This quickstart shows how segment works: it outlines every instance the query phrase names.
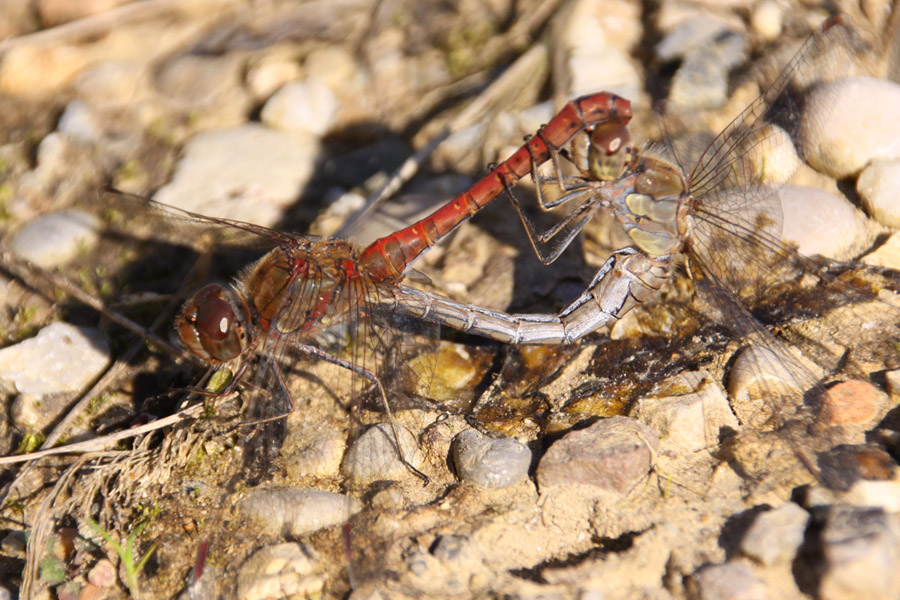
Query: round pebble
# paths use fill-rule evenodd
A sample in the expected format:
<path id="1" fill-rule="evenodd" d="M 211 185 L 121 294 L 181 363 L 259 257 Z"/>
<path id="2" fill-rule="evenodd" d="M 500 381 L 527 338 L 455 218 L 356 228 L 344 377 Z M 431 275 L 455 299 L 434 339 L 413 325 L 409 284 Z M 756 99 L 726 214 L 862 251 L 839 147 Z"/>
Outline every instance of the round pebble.
<path id="1" fill-rule="evenodd" d="M 829 388 L 824 395 L 820 422 L 827 426 L 844 426 L 848 425 L 863 427 L 874 424 L 887 410 L 890 400 L 888 396 L 871 383 L 864 381 L 853 380 L 841 382 Z"/>
<path id="2" fill-rule="evenodd" d="M 242 126 L 205 132 L 195 136 L 187 144 L 172 181 L 157 192 L 154 199 L 160 202 L 203 214 L 247 221 L 268 226 L 274 225 L 281 217 L 284 208 L 296 200 L 311 177 L 319 148 L 317 140 L 307 136 L 290 135 L 269 129 L 257 124 L 248 124 Z"/>
<path id="3" fill-rule="evenodd" d="M 870 229 L 865 215 L 845 199 L 820 190 L 803 186 L 785 185 L 779 191 L 783 212 L 782 238 L 787 242 L 796 244 L 800 253 L 809 256 L 819 255 L 838 260 L 848 259 L 869 243 Z"/>
<path id="4" fill-rule="evenodd" d="M 900 158 L 900 112 L 890 108 L 900 106 L 900 87 L 897 83 L 870 77 L 851 77 L 816 87 L 809 96 L 802 116 L 800 133 L 802 145 L 807 162 L 819 171 L 840 179 L 859 173 L 871 160 Z"/>
<path id="5" fill-rule="evenodd" d="M 750 25 L 755 33 L 767 41 L 776 40 L 781 34 L 783 25 L 784 11 L 780 3 L 774 0 L 764 0 L 756 5 L 751 15 Z"/>
<path id="6" fill-rule="evenodd" d="M 410 471 L 402 462 L 397 452 L 397 445 L 391 424 L 381 423 L 369 428 L 352 443 L 345 456 L 341 470 L 345 477 L 358 484 L 362 484 L 385 480 L 400 480 L 410 475 Z M 396 425 L 404 458 L 415 467 L 419 466 L 422 457 L 414 436 L 406 428 Z"/>
<path id="7" fill-rule="evenodd" d="M 241 510 L 244 515 L 254 520 L 266 530 L 282 536 L 297 536 L 345 522 L 362 508 L 361 503 L 357 499 L 340 494 L 320 490 L 285 488 L 257 488 L 248 493 L 241 501 Z"/>
<path id="8" fill-rule="evenodd" d="M 274 129 L 304 133 L 315 136 L 320 136 L 326 133 L 333 123 L 338 110 L 336 97 L 329 87 L 322 81 L 317 78 L 308 78 L 304 81 L 287 83 L 267 101 L 262 110 L 261 117 L 263 122 Z"/>
<path id="9" fill-rule="evenodd" d="M 789 502 L 777 508 L 759 514 L 748 529 L 741 541 L 741 551 L 747 556 L 767 566 L 781 563 L 786 564 L 793 560 L 804 539 L 806 527 L 809 520 L 809 514 L 796 504 Z"/>
<path id="10" fill-rule="evenodd" d="M 877 159 L 871 162 L 862 172 L 857 180 L 856 189 L 868 214 L 877 221 L 886 226 L 896 228 L 900 227 L 900 203 L 897 198 L 896 192 L 900 187 L 900 159 L 885 160 Z"/>
<path id="11" fill-rule="evenodd" d="M 540 461 L 537 471 L 537 480 L 542 491 L 548 487 L 580 484 L 622 494 L 626 493 L 645 477 L 653 464 L 654 456 L 658 449 L 659 441 L 656 432 L 634 419 L 618 416 L 599 421 L 584 429 L 569 432 L 549 448 Z"/>
<path id="12" fill-rule="evenodd" d="M 76 208 L 36 217 L 16 233 L 11 242 L 12 249 L 21 257 L 43 268 L 50 268 L 64 264 L 80 253 L 88 251 L 96 244 L 101 223 L 97 217 Z"/>
<path id="13" fill-rule="evenodd" d="M 117 579 L 116 570 L 108 559 L 102 559 L 95 564 L 88 573 L 88 581 L 92 584 L 99 588 L 109 588 L 113 586 Z"/>
<path id="14" fill-rule="evenodd" d="M 532 456 L 530 450 L 523 444 L 512 438 L 495 439 L 484 435 L 473 429 L 467 429 L 455 437 L 452 451 L 454 462 L 458 476 L 463 480 L 488 489 L 498 489 L 516 485 L 526 479 Z"/>
<path id="15" fill-rule="evenodd" d="M 668 99 L 681 108 L 708 109 L 722 106 L 728 98 L 728 74 L 731 68 L 742 61 L 744 49 L 744 41 L 742 37 L 730 32 L 724 32 L 708 47 L 697 47 L 686 52 L 682 61 L 672 80 Z"/>
<path id="16" fill-rule="evenodd" d="M 658 433 L 664 446 L 672 446 L 680 452 L 699 452 L 711 446 L 710 432 L 717 432 L 724 427 L 738 429 L 738 422 L 722 389 L 702 372 L 685 372 L 661 383 L 659 393 L 640 398 L 636 404 L 633 416 L 649 426 Z"/>
<path id="17" fill-rule="evenodd" d="M 313 598 L 321 595 L 325 580 L 321 574 L 316 557 L 309 549 L 299 543 L 285 543 L 263 547 L 246 560 L 240 569 L 237 579 L 237 597 L 246 600 L 263 600 L 287 598 Z"/>

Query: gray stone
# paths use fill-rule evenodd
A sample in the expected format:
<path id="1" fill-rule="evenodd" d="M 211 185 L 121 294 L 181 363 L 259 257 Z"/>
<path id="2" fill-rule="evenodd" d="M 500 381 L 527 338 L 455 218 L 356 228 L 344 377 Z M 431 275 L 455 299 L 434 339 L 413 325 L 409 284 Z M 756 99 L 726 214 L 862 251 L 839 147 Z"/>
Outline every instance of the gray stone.
<path id="1" fill-rule="evenodd" d="M 493 489 L 509 487 L 524 481 L 527 477 L 532 455 L 529 449 L 523 444 L 512 438 L 495 439 L 484 435 L 473 429 L 467 429 L 455 437 L 452 452 L 457 473 L 462 480 L 487 488 Z"/>
<path id="2" fill-rule="evenodd" d="M 569 432 L 549 448 L 540 461 L 537 471 L 537 480 L 541 490 L 552 486 L 585 485 L 620 494 L 626 493 L 645 477 L 652 466 L 659 442 L 656 432 L 637 420 L 625 417 L 613 417 L 599 421 L 584 429 Z"/>
<path id="3" fill-rule="evenodd" d="M 411 473 L 403 463 L 397 451 L 397 442 L 390 424 L 382 423 L 371 427 L 352 443 L 345 456 L 341 470 L 345 477 L 356 483 L 367 483 L 384 480 L 400 480 Z M 406 428 L 396 425 L 404 458 L 417 468 L 421 461 L 421 453 L 414 437 Z"/>
<path id="4" fill-rule="evenodd" d="M 97 217 L 76 209 L 70 209 L 41 216 L 31 221 L 14 235 L 11 244 L 12 249 L 20 256 L 43 268 L 49 268 L 63 264 L 75 257 L 78 253 L 87 251 L 96 244 L 101 223 Z"/>
<path id="5" fill-rule="evenodd" d="M 818 170 L 837 178 L 844 178 L 859 173 L 871 160 L 900 158 L 900 111 L 894 109 L 900 105 L 900 87 L 897 83 L 870 77 L 853 77 L 838 80 L 816 87 L 809 96 L 802 116 L 800 133 L 803 150 L 809 164 Z"/>
<path id="6" fill-rule="evenodd" d="M 76 99 L 69 102 L 59 120 L 57 130 L 72 140 L 80 143 L 91 144 L 99 142 L 103 137 L 103 127 L 98 117 L 90 107 L 80 100 Z"/>
<path id="7" fill-rule="evenodd" d="M 893 159 L 889 160 L 875 159 L 862 172 L 857 180 L 856 189 L 868 214 L 883 225 L 894 228 L 900 227 L 900 204 L 897 197 L 897 191 L 900 187 L 900 159 Z"/>
<path id="8" fill-rule="evenodd" d="M 865 508 L 849 506 L 832 506 L 828 511 L 821 539 L 825 564 L 818 590 L 820 597 L 832 600 L 848 600 L 862 598 L 873 600 L 886 600 L 900 598 L 900 530 L 896 515 L 889 515 L 879 508 Z"/>
<path id="9" fill-rule="evenodd" d="M 669 94 L 669 100 L 683 108 L 705 109 L 716 108 L 723 105 L 728 97 L 728 74 L 731 68 L 744 60 L 744 41 L 742 37 L 730 32 L 724 32 L 707 47 L 696 47 L 685 53 L 682 63 L 673 77 Z"/>
<path id="10" fill-rule="evenodd" d="M 759 514 L 741 541 L 741 551 L 747 556 L 765 565 L 770 566 L 780 563 L 788 563 L 794 558 L 798 549 L 803 542 L 806 526 L 809 520 L 809 514 L 799 506 L 789 502 L 777 508 Z"/>
<path id="11" fill-rule="evenodd" d="M 172 181 L 157 192 L 154 199 L 160 202 L 203 214 L 248 221 L 267 226 L 273 225 L 281 218 L 283 210 L 297 199 L 312 175 L 315 159 L 319 149 L 318 142 L 312 137 L 286 134 L 269 129 L 257 124 L 249 124 L 237 127 L 205 132 L 194 137 L 187 144 Z"/>
<path id="12" fill-rule="evenodd" d="M 357 499 L 340 494 L 318 490 L 272 487 L 274 488 L 258 488 L 250 491 L 240 502 L 241 512 L 247 517 L 254 520 L 265 530 L 284 536 L 297 536 L 345 522 L 362 508 L 361 503 Z"/>

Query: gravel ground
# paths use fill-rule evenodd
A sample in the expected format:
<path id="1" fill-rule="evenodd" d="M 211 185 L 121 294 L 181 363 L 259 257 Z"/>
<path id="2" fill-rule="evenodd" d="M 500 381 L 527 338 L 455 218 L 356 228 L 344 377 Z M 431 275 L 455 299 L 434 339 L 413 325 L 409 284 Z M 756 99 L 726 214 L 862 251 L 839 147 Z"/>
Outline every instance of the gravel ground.
<path id="1" fill-rule="evenodd" d="M 168 0 L 0 0 L 0 225 L 5 233 L 0 282 L 0 381 L 4 397 L 0 449 L 10 455 L 150 425 L 109 443 L 11 466 L 4 478 L 0 594 L 39 598 L 446 598 L 897 598 L 900 594 L 900 474 L 898 468 L 898 249 L 900 154 L 898 6 L 888 0 L 819 4 L 768 0 L 701 1 L 431 2 Z M 258 254 L 248 236 L 160 217 L 137 194 L 194 212 L 316 235 L 346 234 L 361 245 L 397 229 L 468 188 L 491 163 L 503 159 L 572 97 L 605 89 L 632 100 L 632 136 L 644 148 L 682 126 L 708 140 L 754 99 L 834 7 L 849 14 L 868 46 L 862 78 L 832 82 L 821 100 L 809 92 L 803 112 L 822 136 L 798 153 L 787 143 L 759 160 L 781 186 L 785 238 L 807 253 L 844 261 L 829 287 L 798 280 L 753 306 L 755 316 L 798 354 L 791 362 L 822 384 L 792 392 L 793 406 L 773 401 L 794 382 L 755 342 L 762 329 L 737 339 L 708 316 L 685 267 L 664 291 L 611 328 L 567 346 L 510 347 L 451 332 L 413 361 L 397 343 L 397 372 L 369 362 L 388 387 L 396 431 L 375 398 L 333 364 L 304 361 L 287 377 L 296 410 L 282 421 L 240 427 L 253 379 L 237 395 L 190 399 L 191 418 L 152 429 L 178 410 L 204 373 L 178 349 L 172 322 L 187 294 L 209 280 L 227 281 Z M 628 245 L 613 221 L 600 215 L 551 268 L 538 263 L 507 201 L 488 208 L 416 263 L 415 285 L 488 309 L 551 313 L 570 303 L 611 251 Z M 352 228 L 341 227 L 407 158 L 443 132 L 450 134 L 401 190 Z M 117 324 L 109 311 L 127 316 L 159 337 L 140 339 Z M 398 459 L 397 440 L 407 461 L 431 479 L 426 486 Z M 834 77 L 832 62 L 813 74 L 824 81 Z M 652 108 L 667 99 L 665 126 Z"/>

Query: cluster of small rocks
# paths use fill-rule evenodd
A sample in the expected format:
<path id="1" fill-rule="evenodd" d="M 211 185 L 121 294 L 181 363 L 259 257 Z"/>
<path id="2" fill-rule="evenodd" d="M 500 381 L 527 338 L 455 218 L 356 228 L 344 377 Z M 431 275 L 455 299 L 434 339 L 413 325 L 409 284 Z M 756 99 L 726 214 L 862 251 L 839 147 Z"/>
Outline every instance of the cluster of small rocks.
<path id="1" fill-rule="evenodd" d="M 788 430 L 788 422 L 805 414 L 806 404 L 774 404 L 765 394 L 796 384 L 795 373 L 762 347 L 747 344 L 724 368 L 682 371 L 636 398 L 626 416 L 585 419 L 556 428 L 545 410 L 497 433 L 433 409 L 395 410 L 394 421 L 359 425 L 354 408 L 321 394 L 291 414 L 273 479 L 227 496 L 226 506 L 185 494 L 185 490 L 226 488 L 227 435 L 196 454 L 209 468 L 210 484 L 188 486 L 197 468 L 148 501 L 206 522 L 214 560 L 193 576 L 185 572 L 198 541 L 179 523 L 151 523 L 144 534 L 171 540 L 155 567 L 187 597 L 224 593 L 243 598 L 482 596 L 528 597 L 893 598 L 900 596 L 900 474 L 892 458 L 873 442 L 873 431 L 889 437 L 900 373 L 886 371 L 886 393 L 868 381 L 852 380 L 827 388 L 813 432 Z M 41 268 L 62 270 L 100 248 L 104 223 L 77 202 L 107 181 L 185 210 L 276 226 L 322 172 L 331 174 L 324 220 L 340 220 L 409 148 L 384 130 L 403 130 L 442 104 L 428 94 L 455 81 L 452 53 L 467 50 L 425 43 L 431 30 L 410 26 L 420 15 L 411 6 L 389 19 L 367 3 L 311 2 L 301 6 L 201 0 L 178 7 L 161 0 L 145 0 L 151 16 L 137 17 L 139 6 L 119 0 L 37 0 L 34 13 L 6 10 L 0 33 L 21 36 L 0 50 L 0 91 L 22 104 L 38 98 L 60 116 L 35 139 L 12 133 L 0 145 L 0 202 L 13 228 L 4 243 Z M 703 113 L 716 131 L 756 96 L 757 83 L 734 83 L 759 48 L 772 48 L 772 63 L 781 66 L 795 48 L 777 42 L 824 20 L 825 11 L 767 0 L 732 3 L 660 1 L 650 33 L 640 4 L 626 0 L 577 0 L 553 16 L 553 95 L 563 99 L 604 89 L 633 102 L 636 130 L 650 130 L 651 83 L 671 69 L 666 99 L 689 113 Z M 805 254 L 846 259 L 900 225 L 900 123 L 898 83 L 860 74 L 815 87 L 805 104 L 800 141 L 774 135 L 758 162 L 768 184 L 781 185 L 782 235 Z M 0 351 L 0 378 L 11 423 L 18 433 L 46 431 L 113 360 L 110 345 L 99 330 L 59 321 Z M 510 110 L 451 135 L 433 163 L 477 170 L 553 117 L 555 104 L 532 95 L 521 110 Z M 113 11 L 127 22 L 86 41 L 28 42 L 35 14 L 43 28 Z M 457 292 L 514 283 L 490 268 L 515 253 L 507 249 L 470 261 L 446 251 L 444 274 L 460 274 Z M 499 0 L 486 6 L 462 1 L 456 34 L 478 47 L 478 24 L 511 8 Z M 822 327 L 858 342 L 893 325 L 846 311 Z M 111 587 L 115 572 L 108 559 L 98 559 L 81 581 L 58 586 L 59 597 Z M 539 392 L 547 406 L 560 408 L 589 375 L 565 372 Z M 449 197 L 468 186 L 468 177 L 448 176 L 413 183 L 418 194 Z M 900 237 L 894 233 L 866 262 L 897 268 Z M 884 2 L 873 0 L 860 17 L 872 31 L 889 33 Z M 809 438 L 838 466 L 831 471 L 795 450 Z M 355 134 L 359 148 L 343 157 L 331 155 L 332 138 Z M 0 545 L 16 561 L 25 557 L 18 531 Z M 473 389 L 480 382 L 470 365 L 447 371 Z M 860 208 L 846 199 L 848 182 L 854 182 Z M 837 326 L 864 323 L 858 332 Z"/>

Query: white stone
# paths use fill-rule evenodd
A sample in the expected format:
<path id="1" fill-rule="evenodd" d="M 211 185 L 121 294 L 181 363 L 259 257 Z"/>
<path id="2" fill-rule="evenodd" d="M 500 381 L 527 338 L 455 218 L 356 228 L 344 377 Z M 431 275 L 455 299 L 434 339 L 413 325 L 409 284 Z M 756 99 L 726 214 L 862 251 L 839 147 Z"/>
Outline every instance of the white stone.
<path id="1" fill-rule="evenodd" d="M 782 236 L 784 241 L 796 244 L 800 253 L 809 256 L 819 255 L 838 260 L 846 259 L 865 247 L 870 241 L 871 228 L 865 216 L 845 199 L 820 190 L 803 186 L 787 185 L 780 188 L 779 193 L 783 209 L 783 223 Z"/>
<path id="2" fill-rule="evenodd" d="M 887 160 L 877 159 L 872 161 L 862 172 L 858 178 L 856 187 L 865 208 L 869 215 L 884 225 L 895 228 L 900 227 L 900 200 L 897 193 L 900 188 L 900 158 Z"/>
<path id="3" fill-rule="evenodd" d="M 109 348 L 99 331 L 91 328 L 82 328 L 63 322 L 56 322 L 44 328 L 34 337 L 0 350 L 0 380 L 20 394 L 25 394 L 35 397 L 51 394 L 80 391 L 102 372 L 110 362 Z"/>
<path id="4" fill-rule="evenodd" d="M 485 488 L 494 489 L 509 487 L 524 481 L 527 477 L 532 457 L 531 451 L 522 443 L 512 438 L 490 438 L 473 429 L 467 429 L 459 434 L 454 441 L 453 450 L 453 458 L 457 473 L 462 480 L 471 482 Z"/>
<path id="5" fill-rule="evenodd" d="M 315 158 L 319 148 L 318 141 L 310 136 L 292 135 L 272 130 L 257 124 L 248 124 L 236 127 L 204 132 L 194 137 L 187 144 L 172 181 L 157 192 L 154 199 L 160 202 L 203 214 L 248 221 L 267 226 L 275 224 L 280 218 L 284 209 L 297 199 L 313 172 Z"/>
<path id="6" fill-rule="evenodd" d="M 816 87 L 810 94 L 802 116 L 800 136 L 807 161 L 818 170 L 838 178 L 843 178 L 859 173 L 871 160 L 900 158 L 900 94 L 900 84 L 870 77 L 853 77 L 838 80 Z"/>
<path id="7" fill-rule="evenodd" d="M 42 216 L 31 221 L 15 234 L 11 243 L 12 249 L 20 256 L 43 268 L 48 268 L 60 265 L 75 257 L 79 252 L 83 252 L 93 247 L 96 243 L 101 223 L 97 217 L 76 209 L 71 209 Z"/>
<path id="8" fill-rule="evenodd" d="M 333 124 L 338 108 L 336 97 L 329 87 L 318 78 L 308 78 L 304 81 L 287 83 L 266 102 L 261 114 L 262 121 L 273 128 L 286 131 L 301 132 L 319 136 L 325 134 Z"/>

